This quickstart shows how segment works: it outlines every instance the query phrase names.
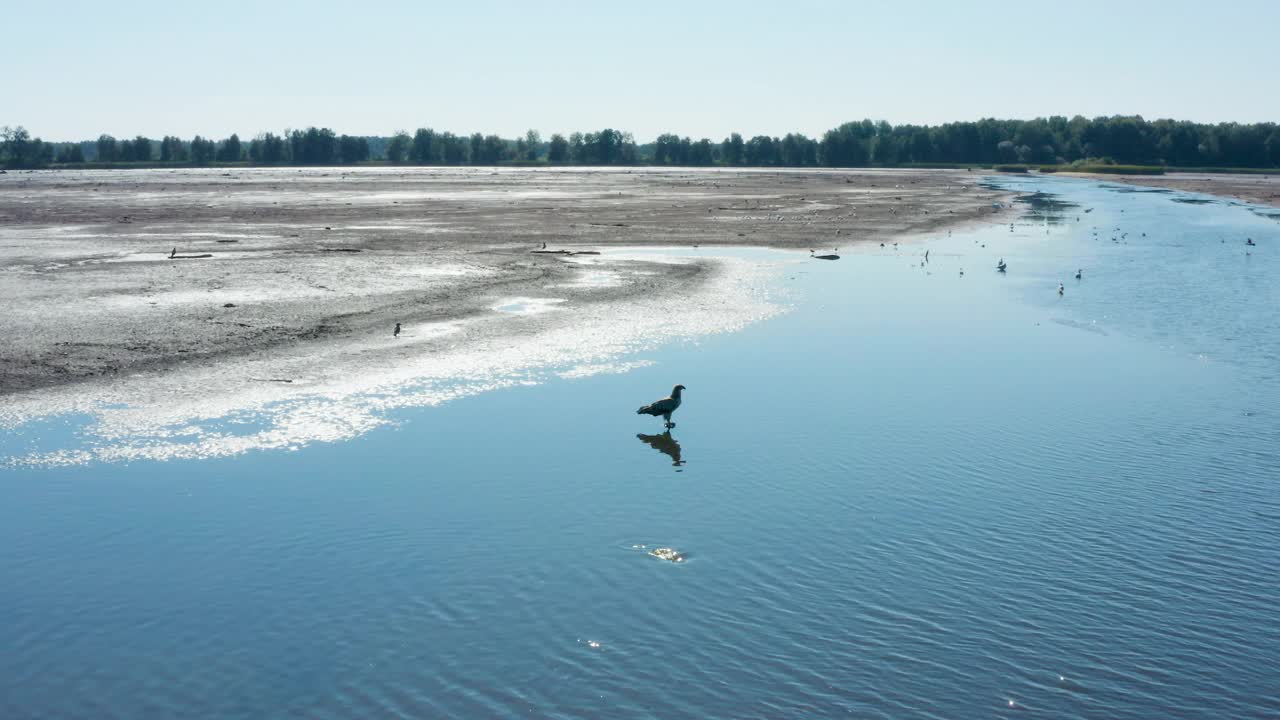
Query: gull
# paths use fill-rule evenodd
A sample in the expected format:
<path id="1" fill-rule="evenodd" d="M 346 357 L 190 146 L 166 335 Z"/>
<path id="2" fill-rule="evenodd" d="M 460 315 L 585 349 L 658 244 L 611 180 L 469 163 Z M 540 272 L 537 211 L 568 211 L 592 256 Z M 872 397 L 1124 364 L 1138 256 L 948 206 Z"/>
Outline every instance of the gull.
<path id="1" fill-rule="evenodd" d="M 664 418 L 666 428 L 672 428 L 676 426 L 671 420 L 671 416 L 680 406 L 682 401 L 681 396 L 685 386 L 678 384 L 674 386 L 670 396 L 641 407 L 637 410 L 637 414 L 648 414 L 655 417 L 660 416 Z"/>

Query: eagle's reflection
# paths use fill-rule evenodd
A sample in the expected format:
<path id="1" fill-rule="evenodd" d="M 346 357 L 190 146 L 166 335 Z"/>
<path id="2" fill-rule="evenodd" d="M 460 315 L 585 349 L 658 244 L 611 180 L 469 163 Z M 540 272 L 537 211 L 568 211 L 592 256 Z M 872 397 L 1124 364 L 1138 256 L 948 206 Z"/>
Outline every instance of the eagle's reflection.
<path id="1" fill-rule="evenodd" d="M 679 467 L 685 464 L 681 456 L 681 448 L 679 442 L 671 436 L 670 430 L 659 435 L 655 435 L 637 434 L 637 438 L 651 447 L 671 457 L 673 461 L 673 466 Z"/>

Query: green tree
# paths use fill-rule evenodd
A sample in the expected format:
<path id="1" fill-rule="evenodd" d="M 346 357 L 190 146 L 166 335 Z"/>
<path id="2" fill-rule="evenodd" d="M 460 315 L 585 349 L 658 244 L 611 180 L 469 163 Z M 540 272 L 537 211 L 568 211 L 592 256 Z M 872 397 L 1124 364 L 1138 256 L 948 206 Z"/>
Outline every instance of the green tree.
<path id="1" fill-rule="evenodd" d="M 875 127 L 868 119 L 859 123 L 853 122 L 844 124 L 825 133 L 819 147 L 820 160 L 823 165 L 831 167 L 852 167 L 868 165 L 870 158 L 870 143 L 875 133 Z"/>
<path id="2" fill-rule="evenodd" d="M 284 138 L 268 132 L 259 135 L 250 142 L 249 149 L 249 156 L 252 161 L 262 164 L 279 164 L 288 161 L 288 147 Z"/>
<path id="3" fill-rule="evenodd" d="M 57 153 L 57 163 L 83 163 L 85 159 L 82 148 L 79 143 L 69 143 L 61 147 Z"/>
<path id="4" fill-rule="evenodd" d="M 437 142 L 437 133 L 431 128 L 419 128 L 414 135 L 412 149 L 413 162 L 418 165 L 431 165 L 440 163 L 440 148 Z"/>
<path id="5" fill-rule="evenodd" d="M 778 152 L 781 164 L 795 167 L 816 165 L 817 159 L 817 142 L 801 134 L 790 133 L 781 140 Z"/>
<path id="6" fill-rule="evenodd" d="M 221 162 L 237 162 L 241 160 L 243 155 L 242 143 L 237 134 L 234 133 L 223 142 L 217 152 L 217 159 Z"/>
<path id="7" fill-rule="evenodd" d="M 779 138 L 759 134 L 746 141 L 736 132 L 719 144 L 664 132 L 651 145 L 637 146 L 631 134 L 608 128 L 597 132 L 554 135 L 548 143 L 534 130 L 512 140 L 478 134 L 467 137 L 421 129 L 412 138 L 402 132 L 390 138 L 364 138 L 371 155 L 385 155 L 389 161 L 456 164 L 546 160 L 552 163 L 627 165 L 643 159 L 661 165 L 865 166 L 869 164 L 938 163 L 986 164 L 1000 162 L 1056 163 L 1088 159 L 1179 166 L 1275 167 L 1280 164 L 1280 131 L 1275 123 L 1233 123 L 1205 124 L 1165 119 L 1148 121 L 1139 116 L 1084 117 L 1079 115 L 1013 120 L 991 118 L 930 126 L 898 125 L 868 120 L 845 123 L 824 133 L 819 141 L 794 132 Z M 309 128 L 304 131 L 286 131 L 284 138 L 267 133 L 248 143 L 248 156 L 256 163 L 328 164 L 364 156 L 356 138 L 338 138 L 331 129 Z M 199 152 L 172 135 L 155 143 L 141 136 L 121 141 L 105 134 L 80 146 L 80 154 L 105 162 L 151 160 L 157 146 L 161 162 L 210 162 L 202 137 Z M 37 164 L 74 156 L 66 144 L 52 144 L 11 132 L 2 156 L 4 164 Z M 214 158 L 231 162 L 246 155 L 236 136 L 215 145 Z"/>
<path id="8" fill-rule="evenodd" d="M 132 142 L 133 150 L 133 160 L 140 162 L 149 162 L 153 159 L 152 144 L 151 140 L 140 135 L 135 137 Z"/>
<path id="9" fill-rule="evenodd" d="M 572 163 L 583 164 L 590 161 L 586 157 L 585 139 L 583 134 L 579 132 L 573 132 L 569 138 L 569 156 Z"/>
<path id="10" fill-rule="evenodd" d="M 777 147 L 779 143 L 769 136 L 755 136 L 746 143 L 744 152 L 745 164 L 752 166 L 769 166 L 778 164 L 779 160 Z"/>
<path id="11" fill-rule="evenodd" d="M 99 136 L 96 143 L 97 160 L 101 162 L 116 162 L 119 158 L 119 145 L 116 139 L 110 135 L 104 134 Z"/>
<path id="12" fill-rule="evenodd" d="M 213 162 L 215 158 L 216 148 L 216 143 L 212 140 L 206 139 L 198 135 L 191 140 L 189 145 L 192 163 L 199 165 L 207 165 Z"/>
<path id="13" fill-rule="evenodd" d="M 741 135 L 735 132 L 722 142 L 721 153 L 721 157 L 726 164 L 737 166 L 742 165 L 745 158 L 745 144 Z"/>
<path id="14" fill-rule="evenodd" d="M 341 162 L 346 164 L 368 161 L 370 154 L 369 144 L 367 138 L 345 135 L 341 135 L 338 140 Z"/>
<path id="15" fill-rule="evenodd" d="M 703 138 L 698 141 L 691 144 L 689 152 L 689 164 L 697 166 L 708 166 L 714 164 L 715 160 L 714 153 L 714 144 L 709 138 Z"/>
<path id="16" fill-rule="evenodd" d="M 577 161 L 593 164 L 604 165 L 633 163 L 636 159 L 636 151 L 634 141 L 629 134 L 610 128 L 606 128 L 597 133 L 589 133 L 581 138 L 582 147 L 581 151 L 582 159 Z"/>
<path id="17" fill-rule="evenodd" d="M 387 147 L 387 160 L 393 164 L 403 164 L 407 161 L 412 144 L 412 139 L 406 132 L 400 131 L 393 136 Z"/>
<path id="18" fill-rule="evenodd" d="M 523 159 L 532 162 L 537 162 L 541 150 L 542 140 L 540 133 L 537 130 L 531 129 L 526 132 L 524 139 L 524 150 Z"/>
<path id="19" fill-rule="evenodd" d="M 673 133 L 666 133 L 658 136 L 654 143 L 653 162 L 659 165 L 680 164 L 680 137 Z"/>
<path id="20" fill-rule="evenodd" d="M 1280 167 L 1280 126 L 1272 126 L 1264 145 L 1266 149 L 1266 165 L 1272 167 Z"/>
<path id="21" fill-rule="evenodd" d="M 176 136 L 165 136 L 162 140 L 160 146 L 160 160 L 163 162 L 186 162 L 189 158 L 188 149 L 186 143 Z"/>
<path id="22" fill-rule="evenodd" d="M 290 151 L 293 163 L 303 165 L 331 165 L 336 163 L 338 159 L 338 151 L 337 138 L 333 130 L 326 128 L 309 127 L 306 131 L 293 130 L 290 134 L 289 139 Z"/>
<path id="23" fill-rule="evenodd" d="M 507 145 L 499 136 L 491 134 L 483 138 L 481 161 L 484 164 L 494 165 L 500 163 L 506 159 L 507 155 Z"/>
<path id="24" fill-rule="evenodd" d="M 453 165 L 465 164 L 469 157 L 469 144 L 467 139 L 446 131 L 440 135 L 440 139 L 443 155 L 443 160 L 446 164 Z"/>
<path id="25" fill-rule="evenodd" d="M 563 135 L 557 133 L 552 135 L 549 143 L 548 154 L 548 162 L 555 164 L 566 163 L 569 159 L 569 144 Z"/>
<path id="26" fill-rule="evenodd" d="M 53 161 L 54 147 L 52 143 L 46 143 L 39 138 L 32 138 L 29 132 L 23 126 L 11 127 L 6 126 L 0 129 L 0 165 L 18 168 L 40 168 Z"/>

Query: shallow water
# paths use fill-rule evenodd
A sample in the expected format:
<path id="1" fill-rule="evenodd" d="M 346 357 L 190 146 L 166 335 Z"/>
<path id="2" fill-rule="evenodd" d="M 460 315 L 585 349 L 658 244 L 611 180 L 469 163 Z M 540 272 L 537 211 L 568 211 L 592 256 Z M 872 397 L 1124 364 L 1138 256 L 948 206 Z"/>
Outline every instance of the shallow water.
<path id="1" fill-rule="evenodd" d="M 1274 717 L 1280 714 L 1280 495 L 1280 285 L 1280 225 L 1245 208 L 1060 178 L 1001 180 L 1035 195 L 1018 222 L 887 248 L 841 248 L 841 262 L 785 264 L 779 277 L 793 311 L 742 330 L 623 359 L 626 374 L 586 373 L 402 412 L 398 423 L 347 442 L 216 459 L 0 470 L 0 716 L 5 718 L 350 717 L 974 717 L 1025 710 L 1053 718 Z M 74 417 L 21 427 L 0 442 L 0 448 L 70 441 Z M 632 413 L 679 381 L 689 387 L 670 438 L 657 419 Z M 678 565 L 645 554 L 656 545 L 689 553 Z"/>

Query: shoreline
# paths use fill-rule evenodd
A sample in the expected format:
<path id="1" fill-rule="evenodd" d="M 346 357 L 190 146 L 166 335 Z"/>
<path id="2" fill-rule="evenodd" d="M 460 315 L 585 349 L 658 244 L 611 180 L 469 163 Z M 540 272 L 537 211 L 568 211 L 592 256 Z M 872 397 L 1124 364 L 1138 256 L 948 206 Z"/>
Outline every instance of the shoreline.
<path id="1" fill-rule="evenodd" d="M 1212 195 L 1222 198 L 1271 207 L 1280 208 L 1280 175 L 1264 175 L 1213 173 L 1186 173 L 1172 172 L 1157 176 L 1061 172 L 1054 175 L 1106 182 L 1111 182 Z"/>
<path id="2" fill-rule="evenodd" d="M 346 440 L 397 421 L 395 411 L 436 405 L 496 389 L 627 371 L 655 363 L 642 355 L 664 345 L 735 331 L 785 311 L 776 299 L 787 291 L 777 284 L 780 269 L 804 261 L 800 258 L 746 259 L 740 249 L 716 250 L 704 258 L 691 258 L 688 251 L 621 250 L 605 263 L 593 257 L 582 260 L 593 271 L 634 263 L 645 272 L 673 272 L 686 280 L 680 292 L 669 295 L 640 293 L 603 301 L 553 302 L 544 297 L 508 297 L 491 312 L 463 320 L 429 322 L 406 329 L 398 339 L 387 336 L 343 343 L 299 344 L 163 372 L 150 372 L 10 394 L 0 409 L 0 428 L 12 429 L 42 418 L 61 417 L 80 440 L 72 446 L 30 447 L 0 460 L 0 467 L 73 465 L 85 463 L 226 457 L 254 450 L 295 450 L 313 443 Z M 693 310 L 673 315 L 673 301 Z"/>
<path id="3" fill-rule="evenodd" d="M 612 303 L 652 294 L 670 297 L 672 312 L 716 270 L 711 260 L 674 268 L 640 260 L 611 263 L 613 249 L 646 246 L 812 248 L 913 237 L 1009 215 L 991 207 L 1010 195 L 978 186 L 982 174 L 942 170 L 794 171 L 789 170 L 367 169 L 216 170 L 62 171 L 48 171 L 0 177 L 0 297 L 11 310 L 0 318 L 0 332 L 15 340 L 0 355 L 0 397 L 75 386 L 90 389 L 140 375 L 156 377 L 303 349 L 328 357 L 391 337 L 391 328 L 485 320 L 508 298 L 550 298 L 559 315 L 593 303 Z M 538 331 L 548 315 L 535 313 L 499 333 Z M 539 254 L 544 242 L 549 249 L 594 250 L 599 256 Z"/>

